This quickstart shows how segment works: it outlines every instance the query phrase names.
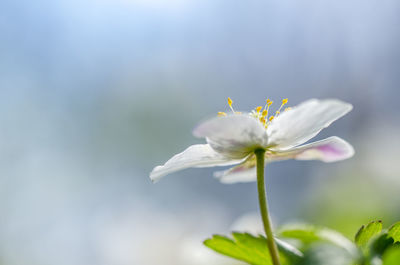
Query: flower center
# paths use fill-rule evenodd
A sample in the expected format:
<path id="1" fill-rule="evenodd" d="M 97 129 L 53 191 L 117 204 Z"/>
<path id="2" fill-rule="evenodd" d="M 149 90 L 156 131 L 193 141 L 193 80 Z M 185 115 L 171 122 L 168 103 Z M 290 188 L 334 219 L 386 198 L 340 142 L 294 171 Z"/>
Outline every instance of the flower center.
<path id="1" fill-rule="evenodd" d="M 270 115 L 270 107 L 273 103 L 273 101 L 269 99 L 266 99 L 266 103 L 264 107 L 260 106 L 257 107 L 251 111 L 249 115 L 255 118 L 260 122 L 261 122 L 264 127 L 267 128 L 274 118 L 278 117 L 281 112 L 282 108 L 288 103 L 288 99 L 286 98 L 287 99 L 283 99 L 281 105 L 274 115 Z M 228 103 L 229 107 L 233 114 L 241 114 L 241 112 L 239 112 L 235 111 L 232 105 L 233 103 L 232 99 L 228 97 Z M 226 116 L 227 114 L 228 113 L 222 112 L 218 112 L 218 116 Z M 288 111 L 292 108 L 288 107 L 284 109 L 284 111 Z"/>

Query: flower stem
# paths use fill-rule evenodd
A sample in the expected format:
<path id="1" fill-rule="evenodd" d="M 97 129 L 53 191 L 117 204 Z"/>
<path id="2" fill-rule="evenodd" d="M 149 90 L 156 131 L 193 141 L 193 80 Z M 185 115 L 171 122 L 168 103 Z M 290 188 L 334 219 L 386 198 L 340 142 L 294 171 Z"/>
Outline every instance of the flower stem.
<path id="1" fill-rule="evenodd" d="M 280 265 L 279 256 L 278 250 L 274 239 L 272 231 L 270 218 L 268 210 L 268 205 L 266 196 L 265 185 L 264 173 L 265 161 L 265 149 L 256 149 L 255 153 L 257 160 L 257 182 L 259 202 L 260 210 L 264 228 L 267 238 L 267 242 L 270 254 L 274 265 Z"/>

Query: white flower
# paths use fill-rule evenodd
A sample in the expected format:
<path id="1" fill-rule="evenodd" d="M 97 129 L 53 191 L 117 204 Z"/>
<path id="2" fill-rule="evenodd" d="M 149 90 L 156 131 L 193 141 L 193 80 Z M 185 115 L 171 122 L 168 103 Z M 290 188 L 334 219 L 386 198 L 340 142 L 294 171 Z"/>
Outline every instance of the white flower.
<path id="1" fill-rule="evenodd" d="M 194 129 L 193 133 L 196 137 L 205 138 L 208 144 L 192 145 L 182 152 L 174 156 L 163 165 L 155 167 L 150 174 L 150 178 L 154 183 L 162 177 L 176 171 L 192 167 L 206 167 L 236 165 L 232 168 L 214 174 L 224 183 L 247 182 L 256 180 L 256 162 L 254 153 L 256 149 L 262 148 L 266 150 L 265 157 L 267 162 L 291 159 L 302 160 L 320 160 L 324 162 L 333 162 L 349 158 L 355 153 L 352 146 L 344 140 L 338 137 L 331 137 L 309 144 L 301 145 L 315 136 L 323 129 L 339 118 L 351 111 L 353 105 L 334 99 L 321 100 L 313 99 L 309 100 L 291 109 L 287 109 L 281 113 L 281 108 L 287 103 L 287 99 L 283 100 L 281 106 L 274 116 L 268 117 L 269 106 L 273 103 L 269 99 L 264 109 L 260 107 L 248 114 L 244 114 L 233 111 L 232 102 L 228 97 L 228 103 L 233 113 L 228 115 L 220 111 L 218 116 L 201 123 Z"/>

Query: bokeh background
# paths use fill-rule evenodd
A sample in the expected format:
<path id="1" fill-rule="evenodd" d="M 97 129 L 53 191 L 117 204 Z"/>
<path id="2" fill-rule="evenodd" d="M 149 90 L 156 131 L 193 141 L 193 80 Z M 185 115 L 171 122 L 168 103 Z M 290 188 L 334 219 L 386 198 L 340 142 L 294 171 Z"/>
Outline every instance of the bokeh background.
<path id="1" fill-rule="evenodd" d="M 223 185 L 211 176 L 213 169 L 192 169 L 173 174 L 156 184 L 150 182 L 148 175 L 152 168 L 194 143 L 203 142 L 190 134 L 198 121 L 227 109 L 226 98 L 231 96 L 237 109 L 246 111 L 263 104 L 267 96 L 276 101 L 288 97 L 291 106 L 309 98 L 337 98 L 353 103 L 354 110 L 321 133 L 316 139 L 337 135 L 351 142 L 357 151 L 353 159 L 333 164 L 291 161 L 272 164 L 266 170 L 270 204 L 275 226 L 297 221 L 314 223 L 336 229 L 351 238 L 361 224 L 376 219 L 382 219 L 386 227 L 400 218 L 400 140 L 399 106 L 400 62 L 400 2 L 396 0 L 302 1 L 155 0 L 21 1 L 2 0 L 0 4 L 0 264 L 63 265 L 155 265 L 193 265 L 234 264 L 205 249 L 200 242 L 213 233 L 227 233 L 232 229 L 258 230 L 256 187 L 254 183 Z"/>

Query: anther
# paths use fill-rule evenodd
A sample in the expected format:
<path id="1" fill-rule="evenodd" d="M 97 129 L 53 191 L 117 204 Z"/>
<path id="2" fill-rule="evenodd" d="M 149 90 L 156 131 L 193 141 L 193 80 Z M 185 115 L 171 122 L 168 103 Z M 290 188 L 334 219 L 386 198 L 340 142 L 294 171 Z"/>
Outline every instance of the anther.
<path id="1" fill-rule="evenodd" d="M 230 108 L 234 114 L 236 113 L 233 108 L 232 106 L 233 102 L 231 98 L 229 96 L 228 98 L 228 104 Z"/>
<path id="2" fill-rule="evenodd" d="M 229 96 L 228 99 L 228 104 L 231 108 L 232 106 L 232 104 L 233 102 Z"/>
<path id="3" fill-rule="evenodd" d="M 261 115 L 262 117 L 266 117 L 268 114 L 268 110 L 264 110 Z"/>
<path id="4" fill-rule="evenodd" d="M 283 98 L 282 103 L 280 107 L 276 112 L 276 116 L 278 116 L 279 115 L 281 110 L 284 105 L 288 103 L 288 99 L 286 99 L 288 98 L 284 99 Z"/>
<path id="5" fill-rule="evenodd" d="M 224 112 L 218 112 L 218 116 L 223 117 L 221 116 L 226 116 L 228 115 Z"/>

